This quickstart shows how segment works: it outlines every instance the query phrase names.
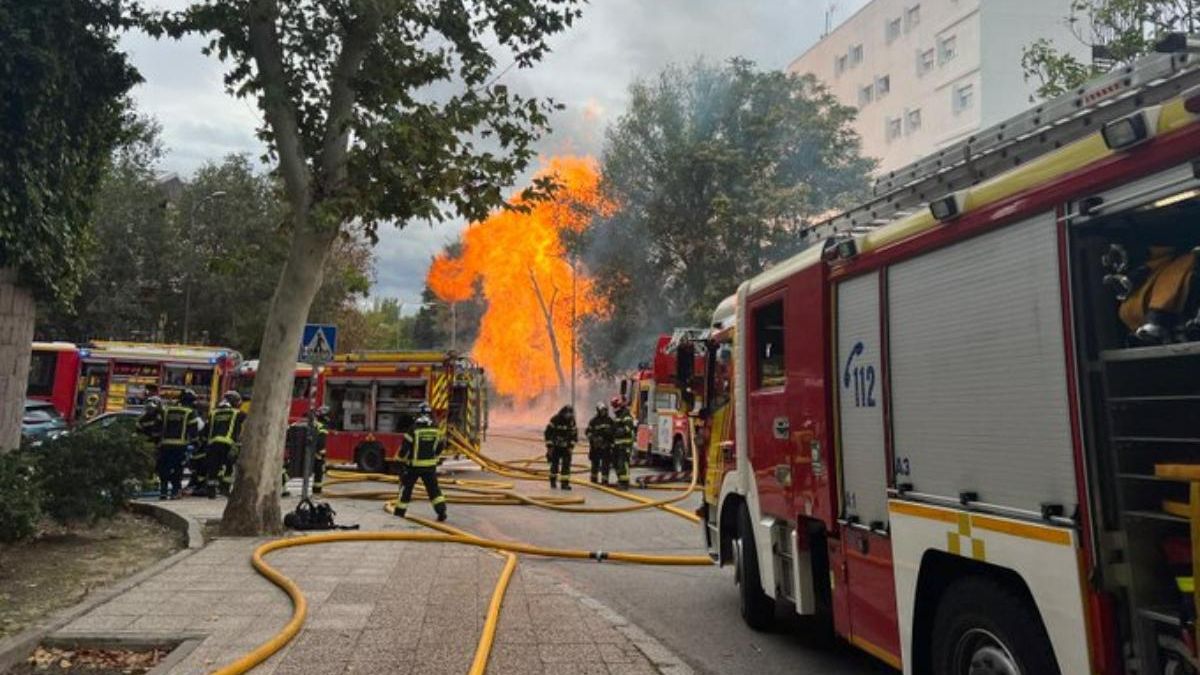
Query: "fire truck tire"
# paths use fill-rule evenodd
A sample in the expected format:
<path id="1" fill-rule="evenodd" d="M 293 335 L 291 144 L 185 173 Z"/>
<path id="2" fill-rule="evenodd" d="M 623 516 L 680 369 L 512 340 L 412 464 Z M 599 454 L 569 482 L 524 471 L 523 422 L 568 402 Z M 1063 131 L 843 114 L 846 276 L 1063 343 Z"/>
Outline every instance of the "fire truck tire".
<path id="1" fill-rule="evenodd" d="M 1007 586 L 987 578 L 975 576 L 956 580 L 944 593 L 935 615 L 932 634 L 933 675 L 1056 675 L 1060 672 L 1055 660 L 1052 647 L 1040 617 L 1029 601 Z"/>
<path id="2" fill-rule="evenodd" d="M 673 472 L 679 473 L 685 470 L 687 463 L 687 456 L 682 437 L 676 437 L 672 445 L 671 458 L 671 467 Z"/>
<path id="3" fill-rule="evenodd" d="M 356 464 L 360 471 L 371 473 L 382 473 L 385 468 L 385 461 L 383 447 L 376 443 L 364 443 L 357 448 L 356 455 Z"/>
<path id="4" fill-rule="evenodd" d="M 774 621 L 775 613 L 775 602 L 763 592 L 751 521 L 747 511 L 744 507 L 739 510 L 738 525 L 738 535 L 733 542 L 735 562 L 735 581 L 739 589 L 740 611 L 743 619 L 750 628 L 760 631 L 770 628 Z"/>

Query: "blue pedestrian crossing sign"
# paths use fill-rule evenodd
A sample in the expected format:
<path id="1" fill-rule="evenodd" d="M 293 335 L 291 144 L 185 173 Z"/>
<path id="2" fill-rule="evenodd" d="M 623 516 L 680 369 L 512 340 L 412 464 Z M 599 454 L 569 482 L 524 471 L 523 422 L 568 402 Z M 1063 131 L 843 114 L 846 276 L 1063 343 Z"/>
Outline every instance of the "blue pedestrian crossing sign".
<path id="1" fill-rule="evenodd" d="M 335 353 L 337 338 L 337 327 L 332 325 L 308 324 L 304 327 L 300 348 L 300 361 L 312 364 L 322 364 L 332 360 Z"/>

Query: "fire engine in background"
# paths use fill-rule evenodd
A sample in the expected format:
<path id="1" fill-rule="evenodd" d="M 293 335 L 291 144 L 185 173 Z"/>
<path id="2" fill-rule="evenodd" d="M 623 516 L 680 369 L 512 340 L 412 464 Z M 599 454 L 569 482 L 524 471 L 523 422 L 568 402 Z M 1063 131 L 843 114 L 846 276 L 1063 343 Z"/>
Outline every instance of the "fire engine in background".
<path id="1" fill-rule="evenodd" d="M 78 347 L 72 343 L 62 342 L 34 342 L 33 344 L 27 390 L 27 398 L 51 403 L 69 424 L 74 421 L 80 369 L 80 353 Z"/>
<path id="2" fill-rule="evenodd" d="M 165 399 L 175 399 L 185 387 L 194 390 L 200 409 L 208 409 L 232 383 L 234 374 L 241 359 L 239 352 L 218 347 L 107 341 L 95 341 L 78 347 L 81 363 L 75 413 L 76 419 L 87 420 L 101 413 L 140 407 L 144 402 L 146 384 L 159 385 L 159 395 Z"/>
<path id="3" fill-rule="evenodd" d="M 936 675 L 1094 673 L 1180 674 L 1197 672 L 1197 574 L 1200 563 L 1200 300 L 1196 290 L 1200 211 L 1200 71 L 1194 53 L 1157 54 L 879 181 L 871 201 L 812 229 L 818 245 L 744 283 L 714 313 L 713 329 L 701 339 L 707 351 L 704 524 L 713 558 L 735 566 L 743 618 L 758 629 L 772 621 L 777 606 L 830 621 L 839 636 L 904 672 Z"/>
<path id="4" fill-rule="evenodd" d="M 677 356 L 674 352 L 668 353 L 668 347 L 673 341 L 673 335 L 661 335 L 657 341 L 654 359 L 621 382 L 621 395 L 630 403 L 630 413 L 638 424 L 634 451 L 639 458 L 667 460 L 675 471 L 682 471 L 689 464 L 692 453 L 689 420 L 694 414 L 685 400 L 684 392 L 691 388 L 693 395 L 704 383 L 705 358 L 697 355 L 694 366 L 682 383 L 677 372 Z M 692 329 L 678 329 L 676 335 L 689 335 L 697 331 Z"/>
<path id="5" fill-rule="evenodd" d="M 289 424 L 302 420 L 310 409 L 315 391 L 316 377 L 313 365 L 297 362 L 295 370 L 288 415 Z M 243 398 L 242 411 L 249 413 L 254 381 L 260 363 L 256 358 L 240 363 L 235 373 L 233 386 Z"/>
<path id="6" fill-rule="evenodd" d="M 365 472 L 381 472 L 393 465 L 401 446 L 402 435 L 411 429 L 421 403 L 427 400 L 439 425 L 459 430 L 471 440 L 481 440 L 487 425 L 486 382 L 483 369 L 469 359 L 450 352 L 359 352 L 335 356 L 318 374 L 317 402 L 330 408 L 331 426 L 326 442 L 327 461 L 331 463 L 353 463 Z"/>

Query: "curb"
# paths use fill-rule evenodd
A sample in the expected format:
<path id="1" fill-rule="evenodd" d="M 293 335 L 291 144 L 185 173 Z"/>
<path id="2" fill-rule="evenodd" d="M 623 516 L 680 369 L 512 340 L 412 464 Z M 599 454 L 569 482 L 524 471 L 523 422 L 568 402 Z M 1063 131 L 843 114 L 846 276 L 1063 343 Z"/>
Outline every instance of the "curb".
<path id="1" fill-rule="evenodd" d="M 151 517 L 170 528 L 186 534 L 187 544 L 187 549 L 196 550 L 204 547 L 204 540 L 200 523 L 196 520 L 153 502 L 141 501 L 131 501 L 128 506 L 132 512 Z"/>
<path id="2" fill-rule="evenodd" d="M 153 504 L 141 502 L 130 502 L 131 511 L 154 517 L 167 526 L 187 533 L 188 547 L 168 557 L 133 575 L 117 581 L 107 587 L 91 592 L 78 604 L 58 611 L 40 620 L 20 633 L 0 640 L 0 673 L 5 671 L 24 660 L 48 635 L 59 630 L 77 618 L 97 607 L 108 602 L 154 576 L 182 561 L 204 545 L 199 524 L 191 519 Z"/>
<path id="3" fill-rule="evenodd" d="M 564 593 L 574 598 L 581 604 L 596 612 L 619 632 L 632 642 L 635 647 L 649 660 L 657 671 L 663 675 L 694 675 L 694 670 L 652 636 L 610 607 L 564 583 L 559 582 L 557 586 Z"/>

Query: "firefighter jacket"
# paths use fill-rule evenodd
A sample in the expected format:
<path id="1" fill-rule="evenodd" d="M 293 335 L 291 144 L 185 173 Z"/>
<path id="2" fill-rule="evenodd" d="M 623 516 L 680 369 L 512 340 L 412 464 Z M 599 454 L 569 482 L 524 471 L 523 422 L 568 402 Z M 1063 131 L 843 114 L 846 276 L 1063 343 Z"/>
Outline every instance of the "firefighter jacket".
<path id="1" fill-rule="evenodd" d="M 607 448 L 612 444 L 614 433 L 614 420 L 606 413 L 597 413 L 590 421 L 586 430 L 586 435 L 591 445 L 596 448 Z"/>
<path id="2" fill-rule="evenodd" d="M 193 408 L 180 405 L 172 405 L 165 408 L 162 415 L 160 438 L 160 445 L 167 447 L 183 447 L 195 442 L 199 435 L 201 425 L 199 416 Z"/>
<path id="3" fill-rule="evenodd" d="M 623 409 L 618 413 L 614 423 L 613 443 L 617 447 L 623 449 L 630 449 L 634 443 L 636 432 L 636 425 L 632 417 L 627 409 Z"/>
<path id="4" fill-rule="evenodd" d="M 316 435 L 314 453 L 315 458 L 322 460 L 326 457 L 326 443 L 328 435 L 328 427 L 319 419 L 314 419 L 314 423 L 313 427 L 315 431 Z"/>
<path id="5" fill-rule="evenodd" d="M 570 450 L 578 441 L 578 432 L 575 421 L 572 415 L 559 413 L 552 417 L 545 429 L 544 436 L 546 445 L 551 448 Z"/>
<path id="6" fill-rule="evenodd" d="M 236 447 L 240 439 L 240 435 L 245 416 L 241 411 L 230 407 L 222 407 L 215 410 L 210 416 L 207 439 L 210 444 L 219 444 L 231 448 Z"/>
<path id="7" fill-rule="evenodd" d="M 163 416 L 161 408 L 147 406 L 139 417 L 136 423 L 137 431 L 152 440 L 159 440 L 161 436 Z"/>
<path id="8" fill-rule="evenodd" d="M 404 435 L 404 442 L 400 457 L 400 462 L 416 469 L 436 467 L 445 443 L 445 434 L 439 427 L 418 427 L 412 432 Z"/>

